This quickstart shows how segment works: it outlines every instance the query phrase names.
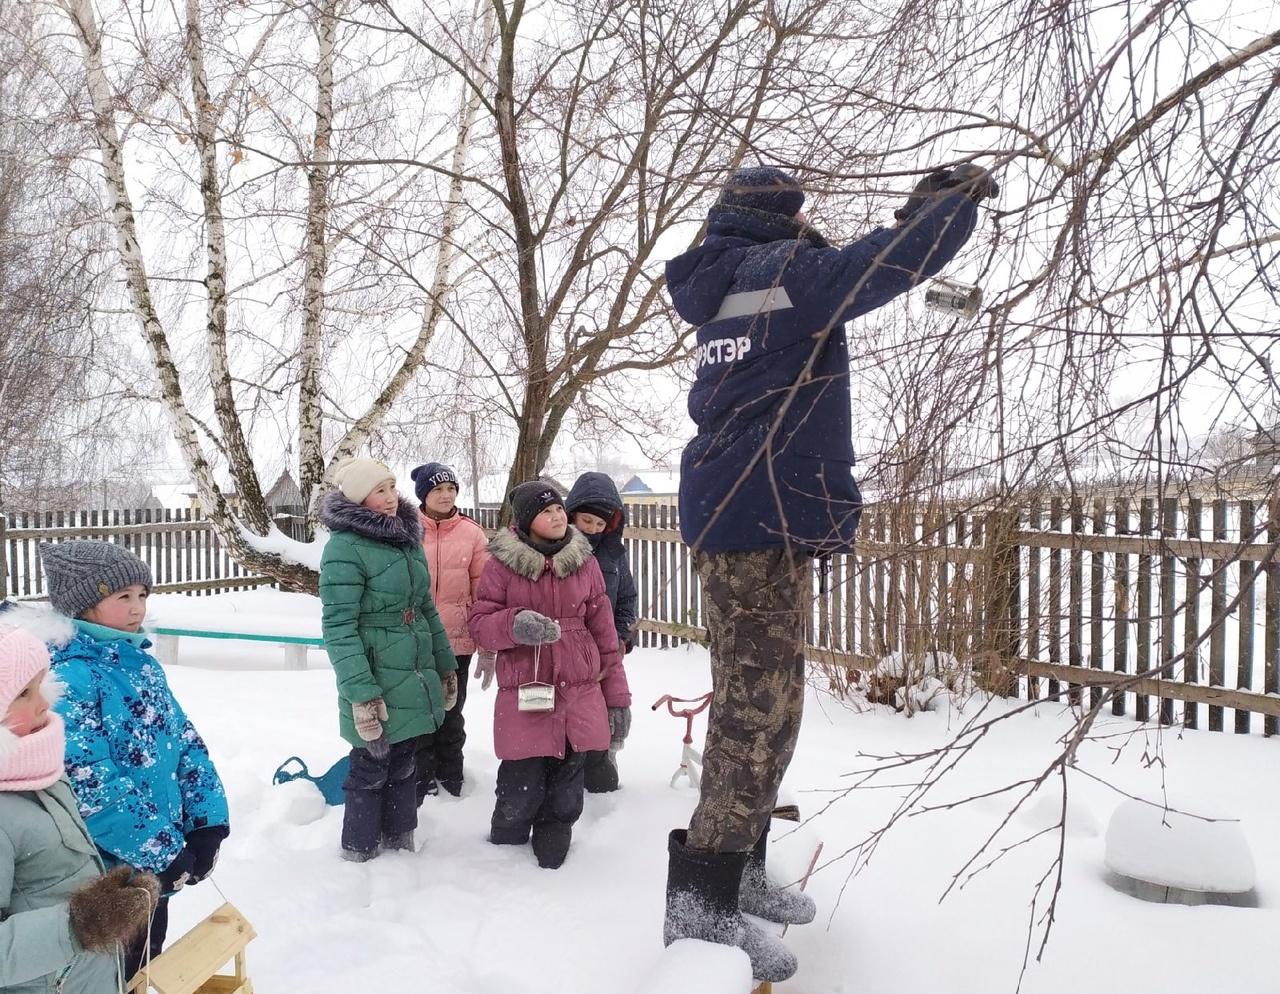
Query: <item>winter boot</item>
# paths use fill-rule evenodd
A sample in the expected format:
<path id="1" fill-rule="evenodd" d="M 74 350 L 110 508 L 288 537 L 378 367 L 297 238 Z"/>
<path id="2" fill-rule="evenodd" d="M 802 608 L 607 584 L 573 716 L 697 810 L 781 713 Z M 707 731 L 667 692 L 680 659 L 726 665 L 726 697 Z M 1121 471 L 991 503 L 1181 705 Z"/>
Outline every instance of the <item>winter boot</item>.
<path id="1" fill-rule="evenodd" d="M 669 945 L 679 939 L 690 938 L 740 947 L 748 954 L 755 980 L 780 983 L 792 976 L 798 967 L 796 958 L 783 943 L 744 918 L 737 904 L 747 853 L 716 853 L 689 849 L 686 845 L 687 831 L 675 829 L 669 836 L 669 862 L 663 944 Z"/>
<path id="2" fill-rule="evenodd" d="M 383 835 L 382 846 L 385 851 L 400 851 L 415 852 L 415 846 L 414 831 Z"/>
<path id="3" fill-rule="evenodd" d="M 341 856 L 344 860 L 355 863 L 364 863 L 374 859 L 380 852 L 378 846 L 368 850 L 354 849 L 349 849 L 345 847 L 341 849 Z"/>
<path id="4" fill-rule="evenodd" d="M 739 893 L 739 907 L 742 912 L 780 924 L 806 924 L 813 921 L 816 914 L 816 905 L 812 898 L 797 889 L 780 887 L 769 879 L 766 872 L 766 855 L 768 831 L 767 826 L 752 852 L 748 854 Z"/>
<path id="5" fill-rule="evenodd" d="M 532 848 L 540 867 L 556 869 L 564 863 L 571 843 L 572 826 L 558 821 L 535 822 L 532 832 Z"/>

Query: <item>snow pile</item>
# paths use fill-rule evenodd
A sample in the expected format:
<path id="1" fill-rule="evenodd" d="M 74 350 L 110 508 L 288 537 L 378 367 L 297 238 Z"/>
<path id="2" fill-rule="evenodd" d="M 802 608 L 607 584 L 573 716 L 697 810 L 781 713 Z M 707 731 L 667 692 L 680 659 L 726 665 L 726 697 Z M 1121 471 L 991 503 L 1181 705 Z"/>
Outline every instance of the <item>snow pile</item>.
<path id="1" fill-rule="evenodd" d="M 1253 890 L 1256 882 L 1256 868 L 1251 850 L 1238 821 L 1214 821 L 1170 811 L 1160 806 L 1130 799 L 1119 805 L 1112 817 L 1106 833 L 1105 866 L 1121 876 L 1164 887 L 1208 893 L 1239 894 Z"/>
<path id="2" fill-rule="evenodd" d="M 964 703 L 976 690 L 971 669 L 950 652 L 929 652 L 917 655 L 896 651 L 881 659 L 866 677 L 868 699 L 875 703 L 891 704 L 895 709 L 909 715 L 923 711 L 938 711 L 950 708 L 961 709 Z"/>
<path id="3" fill-rule="evenodd" d="M 332 670 L 282 671 L 279 648 L 268 644 L 184 639 L 183 665 L 167 670 L 176 694 L 206 740 L 228 788 L 233 825 L 216 871 L 217 884 L 259 934 L 247 953 L 256 990 L 318 994 L 419 989 L 436 994 L 639 994 L 716 991 L 738 951 L 700 948 L 662 952 L 668 830 L 687 825 L 698 794 L 666 786 L 680 754 L 684 722 L 646 707 L 664 693 L 693 699 L 711 687 L 705 649 L 638 649 L 625 659 L 635 700 L 632 732 L 619 758 L 623 787 L 616 794 L 588 795 L 567 862 L 559 871 L 541 870 L 527 847 L 494 847 L 487 840 L 497 762 L 492 753 L 492 692 L 472 684 L 467 705 L 466 784 L 461 798 L 429 797 L 420 811 L 417 853 L 390 853 L 359 867 L 338 858 L 342 808 L 325 808 L 311 783 L 270 784 L 278 763 L 295 754 L 321 772 L 347 751 L 337 734 L 336 692 Z M 817 922 L 789 929 L 784 941 L 801 961 L 797 976 L 777 990 L 895 994 L 918 991 L 970 994 L 1015 991 L 1022 963 L 1032 889 L 1058 856 L 1060 839 L 1052 831 L 1018 846 L 939 903 L 940 892 L 1008 814 L 1011 800 L 994 789 L 1041 774 L 1075 720 L 1069 708 L 1047 702 L 997 723 L 953 773 L 936 803 L 978 796 L 976 802 L 905 820 L 879 843 L 872 863 L 851 879 L 849 851 L 888 820 L 901 802 L 900 789 L 852 790 L 850 775 L 868 762 L 858 755 L 902 756 L 951 742 L 957 725 L 950 717 L 924 711 L 908 723 L 885 709 L 856 710 L 813 690 L 785 788 L 808 821 L 792 831 L 775 822 L 769 848 L 770 873 L 781 882 L 801 877 L 820 838 L 826 846 L 806 890 L 820 906 Z M 1052 937 L 1042 959 L 1031 961 L 1022 989 L 1030 994 L 1080 994 L 1083 956 L 1099 992 L 1150 991 L 1152 963 L 1177 963 L 1162 979 L 1163 994 L 1275 990 L 1275 960 L 1264 955 L 1280 926 L 1280 798 L 1280 750 L 1274 740 L 1190 730 L 1146 741 L 1138 724 L 1104 714 L 1071 771 L 1064 872 Z M 1108 813 L 1115 807 L 1114 789 L 1090 777 L 1103 779 L 1132 796 L 1193 796 L 1201 811 L 1234 811 L 1255 855 L 1259 908 L 1178 909 L 1135 901 L 1103 880 L 1104 842 L 1088 831 L 1089 812 Z M 170 905 L 174 938 L 221 904 L 219 892 L 203 884 L 185 889 Z M 277 592 L 254 590 L 238 613 L 282 616 L 290 609 Z M 1052 824 L 1061 805 L 1061 790 L 1046 790 L 1044 808 L 1033 803 L 1026 818 Z M 690 957 L 666 986 L 639 986 L 671 957 Z M 996 843 L 1011 846 L 1038 828 L 1018 817 Z M 1016 706 L 996 699 L 983 714 L 992 718 Z M 701 746 L 706 714 L 695 720 L 694 741 Z M 919 776 L 908 768 L 894 775 L 905 786 Z M 1143 748 L 1157 749 L 1161 762 L 1153 765 Z M 751 990 L 739 978 L 731 994 Z"/>
<path id="4" fill-rule="evenodd" d="M 754 987 L 750 961 L 746 953 L 738 947 L 717 944 L 694 939 L 679 939 L 663 952 L 656 967 L 636 990 L 645 994 L 744 994 Z"/>
<path id="5" fill-rule="evenodd" d="M 287 536 L 274 525 L 270 526 L 267 536 L 259 536 L 247 529 L 244 525 L 237 522 L 244 541 L 257 552 L 276 556 L 286 561 L 306 567 L 318 572 L 324 547 L 329 535 L 326 530 L 316 527 L 316 538 L 310 542 L 300 542 Z"/>

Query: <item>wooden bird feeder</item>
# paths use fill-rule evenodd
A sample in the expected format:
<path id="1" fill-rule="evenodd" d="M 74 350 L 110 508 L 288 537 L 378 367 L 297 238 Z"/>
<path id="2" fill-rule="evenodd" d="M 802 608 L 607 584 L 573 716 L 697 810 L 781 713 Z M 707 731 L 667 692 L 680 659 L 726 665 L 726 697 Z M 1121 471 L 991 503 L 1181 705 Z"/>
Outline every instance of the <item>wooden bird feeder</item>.
<path id="1" fill-rule="evenodd" d="M 256 936 L 253 927 L 231 903 L 225 903 L 141 969 L 129 982 L 129 994 L 145 994 L 153 990 L 162 994 L 253 994 L 252 982 L 246 974 L 244 949 Z M 217 973 L 227 962 L 233 962 L 234 973 L 228 975 Z"/>

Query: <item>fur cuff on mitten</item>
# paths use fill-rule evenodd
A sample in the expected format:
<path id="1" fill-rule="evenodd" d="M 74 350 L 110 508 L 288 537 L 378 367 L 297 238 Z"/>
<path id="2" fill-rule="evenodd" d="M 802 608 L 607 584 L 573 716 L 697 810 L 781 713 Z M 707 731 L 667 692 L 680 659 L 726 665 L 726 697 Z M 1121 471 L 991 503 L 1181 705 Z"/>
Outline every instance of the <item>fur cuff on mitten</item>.
<path id="1" fill-rule="evenodd" d="M 120 866 L 80 888 L 69 899 L 69 918 L 72 931 L 77 941 L 85 951 L 99 953 L 114 952 L 118 943 L 128 942 L 146 927 L 160 894 L 160 884 L 156 877 L 146 873 L 137 873 L 129 866 Z"/>
<path id="2" fill-rule="evenodd" d="M 457 704 L 458 698 L 458 678 L 456 670 L 443 674 L 442 683 L 444 694 L 444 707 L 446 711 L 452 711 Z"/>

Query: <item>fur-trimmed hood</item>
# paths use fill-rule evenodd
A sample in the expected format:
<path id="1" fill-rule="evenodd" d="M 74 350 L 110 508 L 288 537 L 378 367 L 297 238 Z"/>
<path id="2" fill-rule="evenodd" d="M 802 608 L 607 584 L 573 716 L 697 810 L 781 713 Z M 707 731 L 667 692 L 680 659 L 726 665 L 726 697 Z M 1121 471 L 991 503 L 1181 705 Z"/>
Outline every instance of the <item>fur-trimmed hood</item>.
<path id="1" fill-rule="evenodd" d="M 46 606 L 6 601 L 0 609 L 0 631 L 9 628 L 17 628 L 25 631 L 49 645 L 59 647 L 66 645 L 77 633 L 74 621 Z"/>
<path id="2" fill-rule="evenodd" d="M 570 541 L 563 549 L 549 557 L 523 542 L 513 528 L 499 531 L 489 543 L 490 555 L 513 572 L 533 581 L 537 581 L 545 571 L 548 558 L 553 572 L 557 578 L 563 579 L 575 573 L 593 557 L 593 550 L 587 538 L 575 528 L 569 525 Z"/>
<path id="3" fill-rule="evenodd" d="M 409 501 L 401 497 L 396 517 L 391 517 L 352 501 L 337 490 L 333 490 L 322 501 L 319 517 L 322 524 L 332 532 L 351 532 L 373 540 L 401 547 L 413 546 L 421 543 L 422 531 L 417 508 Z"/>

